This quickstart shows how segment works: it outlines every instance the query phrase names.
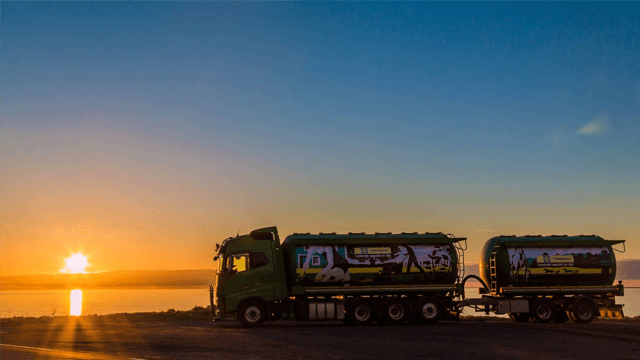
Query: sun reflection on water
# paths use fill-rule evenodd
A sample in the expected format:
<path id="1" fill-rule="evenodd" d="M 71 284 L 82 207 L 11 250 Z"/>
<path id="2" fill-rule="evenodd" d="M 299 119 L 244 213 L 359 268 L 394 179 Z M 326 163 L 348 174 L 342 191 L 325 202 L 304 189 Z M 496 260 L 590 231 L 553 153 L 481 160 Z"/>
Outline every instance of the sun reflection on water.
<path id="1" fill-rule="evenodd" d="M 80 316 L 82 311 L 82 296 L 83 298 L 82 290 L 79 290 L 75 289 L 77 290 L 72 290 L 70 294 L 70 315 L 73 316 Z"/>

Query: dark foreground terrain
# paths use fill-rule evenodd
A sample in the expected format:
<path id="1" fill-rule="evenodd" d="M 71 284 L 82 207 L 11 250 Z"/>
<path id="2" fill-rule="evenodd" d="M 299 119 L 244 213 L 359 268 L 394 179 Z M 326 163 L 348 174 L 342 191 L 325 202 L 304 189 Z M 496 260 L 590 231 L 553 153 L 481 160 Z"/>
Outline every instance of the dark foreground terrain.
<path id="1" fill-rule="evenodd" d="M 153 359 L 410 359 L 567 359 L 638 359 L 640 355 L 640 322 L 597 321 L 589 325 L 517 323 L 502 319 L 477 320 L 464 320 L 460 322 L 441 322 L 435 325 L 423 325 L 350 327 L 338 322 L 304 322 L 280 321 L 252 329 L 241 328 L 235 320 L 214 323 L 198 317 L 143 316 L 127 315 L 3 319 L 1 323 L 0 354 L 1 359 L 101 359 L 124 358 Z"/>

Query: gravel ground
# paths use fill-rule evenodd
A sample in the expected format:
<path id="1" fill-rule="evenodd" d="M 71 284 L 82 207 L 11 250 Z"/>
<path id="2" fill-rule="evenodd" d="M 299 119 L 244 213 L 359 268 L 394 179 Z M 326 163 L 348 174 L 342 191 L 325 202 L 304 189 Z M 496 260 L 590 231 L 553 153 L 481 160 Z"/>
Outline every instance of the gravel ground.
<path id="1" fill-rule="evenodd" d="M 3 319 L 0 325 L 0 343 L 87 353 L 100 357 L 100 354 L 126 358 L 159 359 L 428 359 L 506 359 L 638 359 L 640 352 L 640 322 L 597 321 L 588 325 L 517 323 L 501 319 L 452 322 L 443 322 L 433 325 L 379 326 L 350 327 L 338 322 L 306 322 L 280 321 L 251 329 L 242 328 L 236 321 L 212 322 L 204 320 L 148 320 L 123 316 L 85 316 L 30 319 Z"/>

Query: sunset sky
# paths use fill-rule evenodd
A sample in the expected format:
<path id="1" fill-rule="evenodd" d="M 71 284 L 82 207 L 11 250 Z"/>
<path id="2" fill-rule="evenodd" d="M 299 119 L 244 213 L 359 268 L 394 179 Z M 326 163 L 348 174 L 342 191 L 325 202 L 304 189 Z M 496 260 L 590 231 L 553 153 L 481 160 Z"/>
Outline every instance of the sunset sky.
<path id="1" fill-rule="evenodd" d="M 502 234 L 597 234 L 609 239 L 627 239 L 624 259 L 640 259 L 640 3 L 405 3 L 43 2 L 1 2 L 0 147 L 0 276 L 55 273 L 65 266 L 65 258 L 80 252 L 88 257 L 88 272 L 128 269 L 213 269 L 213 245 L 226 237 L 275 224 L 283 237 L 294 232 L 361 232 L 441 231 L 470 238 L 466 262 L 476 262 L 485 239 Z"/>

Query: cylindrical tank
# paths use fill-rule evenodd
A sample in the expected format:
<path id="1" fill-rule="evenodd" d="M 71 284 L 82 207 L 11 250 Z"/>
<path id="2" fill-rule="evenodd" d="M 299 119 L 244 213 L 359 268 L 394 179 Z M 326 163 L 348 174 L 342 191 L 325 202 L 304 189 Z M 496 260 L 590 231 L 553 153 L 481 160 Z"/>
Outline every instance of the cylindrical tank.
<path id="1" fill-rule="evenodd" d="M 519 237 L 513 236 L 500 236 L 489 239 L 485 244 L 482 250 L 479 267 L 482 279 L 491 287 L 492 277 L 492 266 L 495 274 L 495 288 L 507 287 L 562 286 L 610 286 L 615 279 L 616 269 L 616 261 L 612 246 L 623 241 L 616 240 L 607 240 L 595 235 L 565 236 L 534 236 L 528 235 Z M 495 262 L 491 261 L 493 255 Z"/>
<path id="2" fill-rule="evenodd" d="M 289 286 L 302 286 L 306 287 L 321 286 L 396 285 L 433 284 L 454 284 L 457 278 L 459 265 L 457 252 L 454 243 L 462 239 L 449 237 L 441 233 L 406 234 L 326 234 L 295 234 L 286 238 L 283 244 Z"/>

